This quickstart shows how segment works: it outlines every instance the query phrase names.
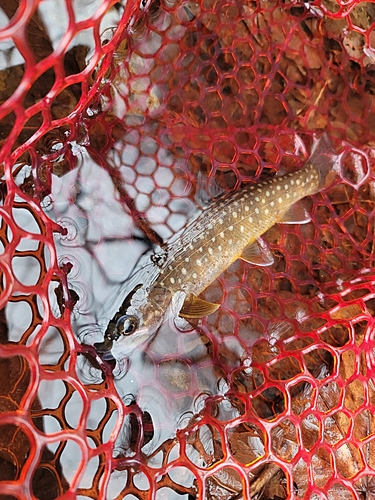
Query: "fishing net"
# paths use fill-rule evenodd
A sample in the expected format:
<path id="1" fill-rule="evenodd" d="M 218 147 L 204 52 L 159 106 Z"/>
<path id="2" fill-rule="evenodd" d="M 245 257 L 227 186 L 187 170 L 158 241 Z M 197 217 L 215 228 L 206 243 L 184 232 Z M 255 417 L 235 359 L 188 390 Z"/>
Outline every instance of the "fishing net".
<path id="1" fill-rule="evenodd" d="M 0 499 L 250 499 L 369 499 L 375 496 L 375 448 L 374 321 L 375 307 L 374 234 L 375 48 L 375 3 L 326 0 L 311 2 L 219 0 L 133 2 L 53 0 L 7 0 L 0 9 L 0 85 L 1 194 Z M 126 289 L 126 278 L 143 251 L 184 227 L 195 207 L 206 203 L 213 185 L 227 191 L 278 173 L 296 171 L 309 156 L 314 140 L 326 132 L 339 155 L 340 175 L 330 188 L 306 200 L 313 220 L 306 225 L 276 225 L 265 234 L 276 262 L 264 269 L 237 261 L 203 293 L 205 299 L 222 304 L 219 310 L 191 328 L 166 322 L 151 343 L 138 347 L 129 360 L 102 359 L 96 348 L 111 317 L 113 297 Z"/>

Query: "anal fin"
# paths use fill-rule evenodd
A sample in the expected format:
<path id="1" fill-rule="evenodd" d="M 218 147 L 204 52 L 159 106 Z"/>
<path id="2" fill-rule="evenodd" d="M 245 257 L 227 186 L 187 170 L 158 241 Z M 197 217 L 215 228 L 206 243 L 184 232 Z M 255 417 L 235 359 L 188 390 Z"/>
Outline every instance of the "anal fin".
<path id="1" fill-rule="evenodd" d="M 217 310 L 220 306 L 220 304 L 217 304 L 206 301 L 190 293 L 185 300 L 183 305 L 179 313 L 179 317 L 190 319 L 197 319 L 211 314 Z"/>
<path id="2" fill-rule="evenodd" d="M 262 238 L 258 238 L 256 241 L 246 246 L 241 255 L 240 258 L 245 261 L 256 265 L 263 266 L 267 266 L 271 265 L 274 261 L 273 255 L 265 242 Z"/>
<path id="3" fill-rule="evenodd" d="M 306 209 L 302 201 L 298 201 L 289 208 L 281 217 L 278 221 L 279 223 L 288 224 L 301 224 L 310 222 L 311 218 Z"/>

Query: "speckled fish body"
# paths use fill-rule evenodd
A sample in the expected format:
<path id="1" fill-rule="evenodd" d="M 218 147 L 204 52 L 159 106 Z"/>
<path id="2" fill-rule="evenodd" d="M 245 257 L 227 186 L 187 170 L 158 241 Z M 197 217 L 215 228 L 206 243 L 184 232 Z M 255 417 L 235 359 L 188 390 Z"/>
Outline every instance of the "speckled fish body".
<path id="1" fill-rule="evenodd" d="M 190 223 L 178 240 L 169 245 L 167 252 L 168 256 L 154 285 L 167 288 L 173 294 L 180 290 L 198 295 L 236 260 L 240 258 L 245 248 L 254 242 L 276 223 L 282 221 L 282 217 L 292 205 L 306 196 L 314 194 L 319 191 L 320 181 L 319 171 L 313 165 L 309 163 L 300 171 L 270 180 L 256 185 L 246 186 L 241 190 L 223 199 L 217 201 L 203 212 L 194 222 Z"/>
<path id="2" fill-rule="evenodd" d="M 122 335 L 118 326 L 112 351 L 126 354 L 139 344 L 151 338 L 163 321 L 169 317 L 178 315 L 188 318 L 197 318 L 211 313 L 220 306 L 208 303 L 196 297 L 202 292 L 238 258 L 255 263 L 263 261 L 260 265 L 270 265 L 273 260 L 271 253 L 259 237 L 276 223 L 299 223 L 308 222 L 309 218 L 303 208 L 298 202 L 307 196 L 315 194 L 326 186 L 328 175 L 336 158 L 331 148 L 325 143 L 320 144 L 311 158 L 299 171 L 282 176 L 278 176 L 256 185 L 246 185 L 240 190 L 215 201 L 168 243 L 165 250 L 153 255 L 152 260 L 154 265 L 148 279 L 137 288 L 127 306 L 118 312 L 114 320 L 121 318 L 133 318 L 136 328 L 122 328 Z"/>

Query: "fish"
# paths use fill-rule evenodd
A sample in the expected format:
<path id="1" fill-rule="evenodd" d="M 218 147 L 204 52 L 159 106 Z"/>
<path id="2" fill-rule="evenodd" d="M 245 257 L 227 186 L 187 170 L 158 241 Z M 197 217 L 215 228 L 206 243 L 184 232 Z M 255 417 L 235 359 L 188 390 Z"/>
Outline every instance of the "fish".
<path id="1" fill-rule="evenodd" d="M 148 265 L 150 269 L 144 282 L 137 284 L 126 297 L 118 311 L 109 323 L 104 335 L 105 341 L 96 347 L 101 352 L 115 358 L 129 355 L 136 347 L 152 339 L 164 321 L 177 316 L 190 320 L 202 318 L 215 312 L 221 305 L 203 300 L 198 296 L 237 259 L 260 266 L 270 266 L 274 260 L 272 253 L 261 236 L 276 223 L 291 224 L 307 223 L 311 220 L 302 201 L 305 197 L 316 194 L 330 185 L 337 175 L 337 156 L 328 138 L 325 134 L 317 142 L 310 157 L 299 170 L 272 178 L 257 184 L 247 183 L 240 189 L 215 200 L 196 217 L 192 220 L 159 251 L 152 254 Z"/>

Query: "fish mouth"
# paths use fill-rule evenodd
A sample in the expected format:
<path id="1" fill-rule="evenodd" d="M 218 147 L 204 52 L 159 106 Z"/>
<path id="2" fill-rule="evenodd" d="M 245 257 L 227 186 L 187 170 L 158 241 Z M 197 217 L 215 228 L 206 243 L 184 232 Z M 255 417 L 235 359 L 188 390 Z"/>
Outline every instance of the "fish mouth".
<path id="1" fill-rule="evenodd" d="M 123 357 L 128 355 L 141 344 L 145 343 L 150 337 L 147 331 L 140 333 L 129 342 L 129 338 L 119 333 L 116 328 L 111 334 L 107 334 L 103 342 L 95 343 L 94 346 L 98 354 L 103 360 L 107 361 L 119 358 L 119 356 Z"/>
<path id="2" fill-rule="evenodd" d="M 113 345 L 113 341 L 118 339 L 119 335 L 106 335 L 103 342 L 95 343 L 94 346 L 97 352 L 103 360 L 104 359 L 113 359 L 113 354 L 112 356 L 111 352 Z"/>
<path id="3" fill-rule="evenodd" d="M 108 362 L 113 361 L 116 359 L 113 355 L 111 351 L 102 352 L 98 350 L 98 354 L 102 360 Z"/>
<path id="4" fill-rule="evenodd" d="M 105 337 L 104 342 L 96 342 L 94 345 L 96 351 L 102 359 L 109 359 L 109 356 L 114 357 L 109 353 L 111 353 L 113 342 L 111 339 L 106 338 Z"/>

